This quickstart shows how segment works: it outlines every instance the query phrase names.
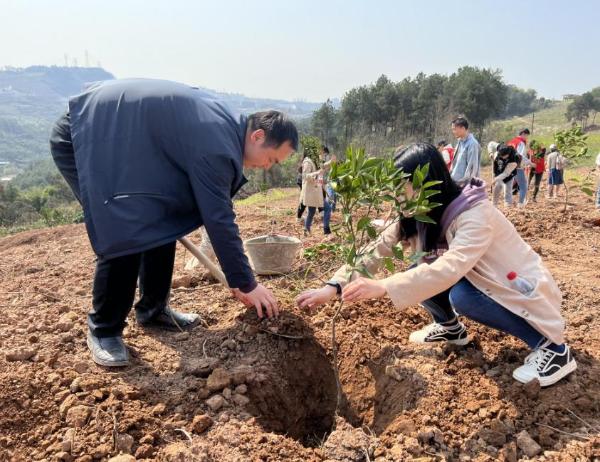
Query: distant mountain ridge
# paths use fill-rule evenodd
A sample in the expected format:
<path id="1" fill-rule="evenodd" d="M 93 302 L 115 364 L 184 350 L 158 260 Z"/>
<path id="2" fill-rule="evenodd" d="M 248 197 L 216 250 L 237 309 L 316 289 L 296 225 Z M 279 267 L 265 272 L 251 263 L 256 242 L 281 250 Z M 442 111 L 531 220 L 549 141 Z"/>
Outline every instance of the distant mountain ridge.
<path id="1" fill-rule="evenodd" d="M 65 109 L 69 97 L 79 93 L 85 88 L 86 84 L 97 81 L 115 79 L 114 75 L 101 68 L 93 67 L 30 66 L 26 68 L 0 68 L 0 162 L 7 161 L 20 170 L 30 161 L 48 157 L 48 136 L 53 123 Z M 215 94 L 227 104 L 234 112 L 249 113 L 267 109 L 281 110 L 298 119 L 308 117 L 319 107 L 321 103 L 297 102 L 264 98 L 252 98 L 239 94 L 224 93 L 202 88 L 206 91 Z"/>

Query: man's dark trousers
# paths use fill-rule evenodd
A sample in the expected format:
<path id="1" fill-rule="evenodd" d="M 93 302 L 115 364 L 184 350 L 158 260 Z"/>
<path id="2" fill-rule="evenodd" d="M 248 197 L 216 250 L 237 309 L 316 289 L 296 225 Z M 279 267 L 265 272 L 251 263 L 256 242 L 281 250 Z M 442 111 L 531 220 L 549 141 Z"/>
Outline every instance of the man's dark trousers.
<path id="1" fill-rule="evenodd" d="M 175 254 L 176 243 L 172 242 L 156 248 L 143 252 L 110 259 L 98 258 L 94 277 L 92 309 L 88 314 L 88 323 L 91 333 L 98 337 L 109 337 L 121 335 L 125 325 L 125 321 L 134 301 L 137 282 L 139 277 L 140 299 L 136 305 L 136 317 L 138 322 L 145 323 L 163 310 L 168 304 Z M 55 164 L 69 185 L 76 198 L 80 200 L 79 184 L 70 129 L 69 116 L 67 114 L 58 120 L 52 131 L 50 142 L 51 151 Z"/>

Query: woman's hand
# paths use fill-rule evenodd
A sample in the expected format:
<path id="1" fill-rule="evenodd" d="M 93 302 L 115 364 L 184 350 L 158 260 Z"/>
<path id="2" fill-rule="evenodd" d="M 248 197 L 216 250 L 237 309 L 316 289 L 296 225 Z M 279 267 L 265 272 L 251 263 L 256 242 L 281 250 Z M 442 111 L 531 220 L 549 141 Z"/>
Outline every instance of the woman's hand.
<path id="1" fill-rule="evenodd" d="M 350 283 L 343 289 L 342 298 L 344 302 L 353 302 L 361 300 L 380 298 L 386 295 L 387 291 L 382 282 L 378 280 L 369 279 L 364 277 L 360 277 Z"/>
<path id="2" fill-rule="evenodd" d="M 336 287 L 327 285 L 319 289 L 311 289 L 303 292 L 297 297 L 296 302 L 299 307 L 310 310 L 328 302 L 337 296 L 337 291 Z"/>

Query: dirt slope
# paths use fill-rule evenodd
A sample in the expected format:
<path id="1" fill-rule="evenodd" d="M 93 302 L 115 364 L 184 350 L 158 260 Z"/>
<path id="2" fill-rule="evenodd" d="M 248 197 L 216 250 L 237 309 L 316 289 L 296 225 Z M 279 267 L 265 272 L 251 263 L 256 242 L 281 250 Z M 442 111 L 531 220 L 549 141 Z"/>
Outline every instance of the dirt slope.
<path id="1" fill-rule="evenodd" d="M 338 329 L 344 402 L 335 432 L 327 437 L 335 418 L 335 381 L 331 364 L 330 331 L 331 306 L 311 316 L 294 308 L 292 299 L 303 287 L 319 285 L 318 274 L 325 278 L 332 263 L 327 257 L 316 267 L 300 261 L 297 272 L 286 278 L 263 278 L 276 291 L 287 313 L 277 322 L 261 323 L 200 271 L 186 274 L 184 266 L 188 253 L 178 247 L 172 307 L 201 314 L 206 325 L 189 334 L 148 332 L 137 327 L 132 315 L 124 335 L 134 357 L 132 367 L 110 371 L 92 364 L 85 345 L 85 313 L 89 308 L 94 259 L 83 227 L 76 225 L 23 233 L 0 240 L 0 460 L 106 460 L 120 451 L 132 453 L 138 460 L 205 461 L 516 460 L 526 460 L 526 449 L 536 460 L 585 461 L 600 457 L 600 321 L 600 228 L 586 222 L 597 217 L 588 198 L 577 194 L 572 208 L 564 215 L 556 204 L 543 200 L 535 208 L 507 214 L 524 237 L 544 258 L 564 293 L 564 313 L 568 323 L 567 336 L 580 367 L 575 375 L 544 391 L 516 383 L 510 376 L 528 352 L 521 342 L 467 321 L 474 342 L 462 351 L 442 347 L 424 348 L 407 344 L 408 333 L 428 322 L 424 311 L 416 307 L 400 312 L 385 300 L 346 307 Z M 277 231 L 298 236 L 301 230 L 291 212 L 296 201 L 294 195 L 268 203 L 269 219 L 261 203 L 238 209 L 240 227 L 245 238 L 265 233 L 270 218 L 275 218 Z M 318 221 L 305 247 L 320 242 L 322 235 Z M 526 441 L 523 430 L 542 447 Z"/>

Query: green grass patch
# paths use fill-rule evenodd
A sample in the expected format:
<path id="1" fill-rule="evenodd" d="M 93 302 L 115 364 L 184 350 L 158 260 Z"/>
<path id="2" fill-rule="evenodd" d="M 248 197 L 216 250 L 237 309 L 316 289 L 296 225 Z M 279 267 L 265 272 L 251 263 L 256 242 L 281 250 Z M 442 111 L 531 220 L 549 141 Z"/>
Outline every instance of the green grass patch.
<path id="1" fill-rule="evenodd" d="M 282 200 L 290 198 L 299 195 L 299 190 L 289 189 L 284 189 L 277 188 L 273 189 L 270 189 L 265 192 L 256 193 L 244 199 L 236 200 L 235 203 L 242 206 L 263 205 L 269 202 Z"/>

